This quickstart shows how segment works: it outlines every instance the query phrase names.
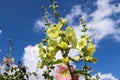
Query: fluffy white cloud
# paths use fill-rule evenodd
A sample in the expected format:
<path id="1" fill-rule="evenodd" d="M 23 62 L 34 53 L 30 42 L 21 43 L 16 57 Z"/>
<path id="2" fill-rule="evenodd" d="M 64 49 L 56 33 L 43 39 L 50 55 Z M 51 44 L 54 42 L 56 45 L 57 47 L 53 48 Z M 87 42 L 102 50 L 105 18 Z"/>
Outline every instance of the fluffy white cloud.
<path id="1" fill-rule="evenodd" d="M 39 56 L 39 52 L 38 45 L 33 46 L 31 45 L 30 45 L 24 48 L 23 62 L 23 64 L 28 67 L 30 72 L 38 72 L 36 73 L 40 76 L 37 76 L 42 79 L 40 80 L 44 80 L 42 76 L 42 72 L 44 72 L 42 70 L 38 70 L 37 65 L 37 64 L 40 60 Z M 31 75 L 30 80 L 34 80 L 35 78 L 36 77 L 32 76 Z"/>
<path id="2" fill-rule="evenodd" d="M 67 14 L 66 17 L 69 24 L 70 26 L 71 24 L 74 28 L 77 35 L 77 38 L 79 38 L 81 33 L 80 30 L 81 30 L 81 26 L 79 23 L 78 25 L 74 24 L 75 22 L 74 18 L 78 17 L 80 16 L 86 20 L 90 20 L 89 19 L 91 20 L 87 22 L 87 25 L 89 29 L 88 33 L 92 36 L 92 38 L 95 42 L 96 43 L 103 39 L 107 36 L 111 35 L 112 37 L 113 38 L 117 40 L 118 41 L 120 41 L 120 28 L 118 28 L 118 24 L 120 24 L 120 21 L 119 20 L 115 20 L 110 17 L 110 16 L 115 15 L 118 13 L 120 13 L 120 4 L 112 4 L 108 3 L 111 1 L 109 0 L 97 0 L 96 4 L 97 8 L 94 12 L 91 12 L 88 16 L 88 13 L 86 13 L 82 10 L 81 5 L 77 5 L 73 6 L 72 10 L 71 8 L 71 13 Z M 88 10 L 87 8 L 86 11 Z"/>
<path id="3" fill-rule="evenodd" d="M 81 16 L 85 19 L 87 18 L 87 14 L 86 14 L 82 11 L 81 6 L 77 5 L 73 6 L 73 8 L 71 9 L 71 13 L 67 14 L 66 17 L 67 20 L 69 25 L 73 25 L 75 22 L 74 23 L 75 18 Z"/>
<path id="4" fill-rule="evenodd" d="M 98 74 L 100 78 L 100 80 L 119 80 L 117 78 L 112 75 L 112 73 L 105 73 L 107 74 L 98 73 Z M 92 76 L 95 77 L 95 75 Z"/>
<path id="5" fill-rule="evenodd" d="M 33 31 L 38 32 L 42 29 L 46 29 L 47 27 L 45 24 L 45 22 L 43 18 L 36 20 L 34 24 Z M 48 21 L 51 23 L 53 23 L 55 20 L 52 15 L 48 14 Z"/>
<path id="6" fill-rule="evenodd" d="M 38 49 L 39 50 L 37 45 L 34 46 L 30 45 L 24 48 L 23 62 L 24 65 L 29 67 L 29 70 L 34 72 L 35 71 L 37 70 L 37 64 L 39 60 L 40 62 L 39 55 L 38 51 L 39 53 Z"/>

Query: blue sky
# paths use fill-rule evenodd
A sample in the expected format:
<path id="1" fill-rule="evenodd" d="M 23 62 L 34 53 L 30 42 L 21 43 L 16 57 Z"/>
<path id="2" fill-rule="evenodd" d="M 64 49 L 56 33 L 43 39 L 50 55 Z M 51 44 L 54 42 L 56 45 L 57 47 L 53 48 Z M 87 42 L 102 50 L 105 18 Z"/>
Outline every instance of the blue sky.
<path id="1" fill-rule="evenodd" d="M 96 52 L 94 56 L 98 58 L 98 62 L 94 65 L 92 65 L 96 70 L 102 74 L 106 74 L 110 73 L 117 78 L 120 79 L 120 57 L 119 59 L 120 53 L 120 19 L 120 0 L 63 0 L 58 0 L 59 9 L 58 10 L 60 14 L 60 17 L 65 17 L 68 21 L 67 25 L 71 25 L 75 30 L 78 37 L 79 39 L 80 30 L 81 26 L 79 23 L 79 18 L 83 17 L 86 21 L 89 29 L 88 33 L 92 36 L 92 41 L 96 44 L 97 48 Z M 43 19 L 42 20 L 43 14 L 41 8 L 43 4 L 47 6 L 50 4 L 49 1 L 41 0 L 18 0 L 20 1 L 12 0 L 0 0 L 0 50 L 3 50 L 0 54 L 0 61 L 2 61 L 3 56 L 8 53 L 9 49 L 9 46 L 8 39 L 11 38 L 13 43 L 13 55 L 15 58 L 15 63 L 16 65 L 18 61 L 25 61 L 21 59 L 26 59 L 25 54 L 32 54 L 33 51 L 33 54 L 36 47 L 35 47 L 41 40 L 41 39 L 45 38 L 44 28 L 46 28 L 42 25 L 44 24 Z M 50 10 L 49 17 L 50 21 L 54 23 L 54 19 L 51 16 L 52 14 Z M 28 58 L 32 58 L 33 57 L 29 55 Z M 23 62 L 24 64 L 27 62 Z"/>

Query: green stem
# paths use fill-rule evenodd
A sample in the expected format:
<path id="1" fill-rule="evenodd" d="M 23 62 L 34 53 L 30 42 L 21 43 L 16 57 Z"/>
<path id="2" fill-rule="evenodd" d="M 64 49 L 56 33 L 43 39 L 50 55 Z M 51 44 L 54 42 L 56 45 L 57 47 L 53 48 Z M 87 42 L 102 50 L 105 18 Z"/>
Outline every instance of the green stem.
<path id="1" fill-rule="evenodd" d="M 84 60 L 84 64 L 85 68 L 84 66 L 85 72 L 87 72 L 87 67 L 86 69 L 87 63 L 86 65 L 86 60 Z M 88 80 L 87 77 L 87 75 L 85 75 L 85 79 Z"/>
<path id="2" fill-rule="evenodd" d="M 47 65 L 48 74 L 47 78 L 48 76 L 48 80 L 49 80 L 49 67 Z"/>

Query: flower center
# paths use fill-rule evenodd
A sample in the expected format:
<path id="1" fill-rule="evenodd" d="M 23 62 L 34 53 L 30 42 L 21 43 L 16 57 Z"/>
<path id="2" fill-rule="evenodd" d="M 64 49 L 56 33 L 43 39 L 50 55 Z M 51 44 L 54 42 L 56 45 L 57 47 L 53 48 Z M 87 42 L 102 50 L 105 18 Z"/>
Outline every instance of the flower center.
<path id="1" fill-rule="evenodd" d="M 66 70 L 62 72 L 62 76 L 65 77 L 69 76 L 68 75 L 68 70 L 67 72 Z"/>

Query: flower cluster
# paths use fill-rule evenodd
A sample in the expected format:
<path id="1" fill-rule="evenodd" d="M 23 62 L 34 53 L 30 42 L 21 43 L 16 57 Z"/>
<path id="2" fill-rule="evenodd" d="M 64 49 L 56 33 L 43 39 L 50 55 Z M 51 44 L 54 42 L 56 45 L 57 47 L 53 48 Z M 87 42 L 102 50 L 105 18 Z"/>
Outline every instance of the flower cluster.
<path id="1" fill-rule="evenodd" d="M 42 68 L 46 67 L 46 69 L 43 73 L 44 78 L 48 80 L 55 80 L 53 79 L 60 80 L 79 80 L 77 79 L 81 76 L 85 76 L 86 80 L 92 79 L 91 78 L 91 76 L 90 71 L 92 70 L 91 67 L 87 66 L 87 62 L 96 63 L 96 59 L 94 58 L 93 57 L 94 52 L 96 51 L 95 46 L 92 42 L 91 43 L 90 36 L 87 34 L 86 33 L 87 29 L 85 21 L 82 19 L 80 19 L 83 29 L 80 31 L 84 33 L 78 40 L 76 37 L 76 35 L 73 28 L 69 26 L 64 29 L 63 27 L 65 26 L 67 22 L 66 19 L 62 18 L 59 18 L 57 23 L 52 23 L 54 24 L 49 23 L 48 21 L 47 17 L 45 16 L 46 25 L 48 22 L 49 24 L 47 29 L 45 30 L 46 36 L 46 38 L 41 41 L 39 45 L 39 56 L 41 59 L 42 60 L 38 63 L 38 67 L 42 69 Z M 80 54 L 73 57 L 68 56 L 71 49 L 75 49 L 80 51 L 79 52 Z M 81 65 L 81 69 L 76 69 L 69 63 L 72 62 L 76 63 L 80 62 L 84 63 L 82 67 Z M 56 59 L 56 55 L 59 50 L 62 54 L 61 53 L 62 58 L 60 59 Z M 51 71 L 54 70 L 55 68 L 55 75 L 50 75 Z M 44 12 L 47 13 L 45 10 L 47 9 L 44 9 Z M 57 8 L 56 7 L 54 11 L 56 11 Z M 56 3 L 54 3 L 53 8 L 55 4 L 56 6 Z M 57 67 L 54 66 L 57 65 Z"/>

